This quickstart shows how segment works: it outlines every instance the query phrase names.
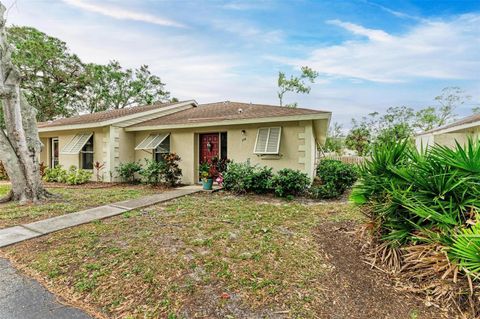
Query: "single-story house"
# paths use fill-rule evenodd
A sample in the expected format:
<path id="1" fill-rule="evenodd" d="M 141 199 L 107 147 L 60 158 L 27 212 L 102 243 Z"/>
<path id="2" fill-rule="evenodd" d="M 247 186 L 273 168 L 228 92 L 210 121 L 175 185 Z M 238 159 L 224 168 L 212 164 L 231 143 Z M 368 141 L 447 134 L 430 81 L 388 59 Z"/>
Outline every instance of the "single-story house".
<path id="1" fill-rule="evenodd" d="M 449 124 L 427 131 L 421 133 L 416 135 L 416 145 L 418 149 L 420 149 L 437 144 L 449 147 L 455 147 L 457 141 L 461 146 L 467 142 L 468 138 L 479 139 L 480 135 L 480 114 L 474 114 Z"/>
<path id="2" fill-rule="evenodd" d="M 104 164 L 102 172 L 104 181 L 118 181 L 116 168 L 122 163 L 152 159 L 161 159 L 160 155 L 166 153 L 177 153 L 181 158 L 180 167 L 183 173 L 182 182 L 188 184 L 198 183 L 198 165 L 214 157 L 227 158 L 237 162 L 249 161 L 253 164 L 265 165 L 277 170 L 284 168 L 292 168 L 306 173 L 314 178 L 318 146 L 324 144 L 331 116 L 331 112 L 300 108 L 292 108 L 229 101 L 198 105 L 194 100 L 174 103 L 165 103 L 107 111 L 44 122 L 38 124 L 40 138 L 44 146 L 40 156 L 40 161 L 49 168 L 59 164 L 66 168 L 74 166 L 84 169 L 92 170 L 94 161 Z"/>

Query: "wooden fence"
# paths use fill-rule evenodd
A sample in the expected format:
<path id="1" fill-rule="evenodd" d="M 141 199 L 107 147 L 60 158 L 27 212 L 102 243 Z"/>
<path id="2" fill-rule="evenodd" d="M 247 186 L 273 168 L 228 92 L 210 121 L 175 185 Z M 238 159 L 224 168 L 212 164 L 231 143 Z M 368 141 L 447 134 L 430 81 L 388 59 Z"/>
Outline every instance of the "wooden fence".
<path id="1" fill-rule="evenodd" d="M 319 158 L 320 160 L 325 159 L 339 160 L 340 161 L 344 163 L 351 164 L 360 164 L 364 162 L 366 158 L 365 157 L 357 156 L 352 156 L 342 155 L 344 156 L 336 155 L 324 155 Z"/>

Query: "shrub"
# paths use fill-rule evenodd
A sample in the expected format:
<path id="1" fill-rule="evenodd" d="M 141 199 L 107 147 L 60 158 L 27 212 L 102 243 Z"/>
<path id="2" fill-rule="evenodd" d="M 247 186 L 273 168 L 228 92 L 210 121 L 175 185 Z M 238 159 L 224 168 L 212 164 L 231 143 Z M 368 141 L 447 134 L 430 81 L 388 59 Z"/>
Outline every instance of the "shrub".
<path id="1" fill-rule="evenodd" d="M 45 171 L 43 179 L 47 182 L 55 182 L 64 183 L 66 182 L 67 170 L 63 169 L 61 165 L 58 165 L 53 168 L 46 168 Z"/>
<path id="2" fill-rule="evenodd" d="M 90 180 L 92 176 L 91 172 L 86 170 L 78 169 L 75 166 L 71 166 L 68 171 L 63 169 L 61 165 L 57 165 L 56 167 L 52 168 L 46 168 L 45 173 L 43 179 L 47 182 L 52 182 L 65 183 L 71 185 L 77 185 L 86 183 Z"/>
<path id="3" fill-rule="evenodd" d="M 71 185 L 75 185 L 84 184 L 88 182 L 92 177 L 92 172 L 85 170 L 81 169 L 77 169 L 73 166 L 68 172 L 65 178 L 65 183 Z"/>
<path id="4" fill-rule="evenodd" d="M 170 153 L 163 156 L 164 161 L 162 163 L 161 179 L 169 186 L 173 186 L 177 185 L 180 181 L 182 175 L 182 171 L 179 167 L 179 161 L 182 159 L 178 155 L 174 153 Z"/>
<path id="5" fill-rule="evenodd" d="M 142 169 L 140 163 L 136 162 L 128 162 L 126 163 L 121 163 L 116 169 L 117 172 L 124 182 L 134 183 L 136 182 L 135 175 L 137 173 L 139 173 Z"/>
<path id="6" fill-rule="evenodd" d="M 160 184 L 162 171 L 163 169 L 163 164 L 154 160 L 148 160 L 147 158 L 145 166 L 139 171 L 139 174 L 143 177 L 143 181 L 148 184 L 152 185 L 156 185 Z"/>
<path id="7" fill-rule="evenodd" d="M 301 172 L 297 170 L 289 169 L 282 169 L 270 179 L 270 184 L 273 189 L 276 196 L 283 197 L 287 197 L 296 196 L 304 193 L 308 188 L 310 184 L 310 180 L 306 174 Z"/>
<path id="8" fill-rule="evenodd" d="M 480 271 L 480 216 L 476 215 L 477 222 L 473 226 L 461 229 L 459 233 L 454 236 L 453 243 L 451 244 L 451 248 L 448 253 L 450 259 L 461 267 L 466 273 L 471 274 L 478 278 Z"/>
<path id="9" fill-rule="evenodd" d="M 469 234 L 457 235 L 457 229 L 469 229 L 473 217 L 480 209 L 480 145 L 471 141 L 464 147 L 459 145 L 454 149 L 436 145 L 423 152 L 418 152 L 410 142 L 377 145 L 373 151 L 372 157 L 360 167 L 360 182 L 353 190 L 351 199 L 358 204 L 366 204 L 365 210 L 376 226 L 379 239 L 396 246 L 415 244 L 421 241 L 432 241 L 447 246 L 452 245 L 451 238 L 456 238 L 457 253 L 463 239 L 468 238 Z"/>
<path id="10" fill-rule="evenodd" d="M 357 181 L 357 173 L 356 168 L 352 165 L 346 164 L 340 161 L 336 160 L 325 159 L 320 162 L 317 168 L 317 176 L 319 179 L 320 184 L 312 186 L 310 191 L 312 196 L 316 198 L 326 199 L 339 197 Z"/>
<path id="11" fill-rule="evenodd" d="M 269 186 L 272 175 L 272 169 L 267 167 L 252 166 L 248 161 L 244 163 L 234 163 L 232 162 L 228 163 L 226 171 L 223 174 L 223 185 L 224 189 L 237 193 L 246 193 L 250 192 L 258 194 L 266 193 L 270 190 Z"/>

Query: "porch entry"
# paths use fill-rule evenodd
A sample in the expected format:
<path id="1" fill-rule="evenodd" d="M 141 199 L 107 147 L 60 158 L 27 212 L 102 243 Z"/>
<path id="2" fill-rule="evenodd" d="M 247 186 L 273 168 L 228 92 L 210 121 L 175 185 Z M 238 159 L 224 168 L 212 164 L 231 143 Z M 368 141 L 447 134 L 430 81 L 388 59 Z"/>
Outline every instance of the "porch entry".
<path id="1" fill-rule="evenodd" d="M 219 133 L 213 133 L 199 134 L 199 162 L 203 163 L 210 160 L 215 157 L 222 158 L 227 158 L 227 132 L 221 132 Z"/>

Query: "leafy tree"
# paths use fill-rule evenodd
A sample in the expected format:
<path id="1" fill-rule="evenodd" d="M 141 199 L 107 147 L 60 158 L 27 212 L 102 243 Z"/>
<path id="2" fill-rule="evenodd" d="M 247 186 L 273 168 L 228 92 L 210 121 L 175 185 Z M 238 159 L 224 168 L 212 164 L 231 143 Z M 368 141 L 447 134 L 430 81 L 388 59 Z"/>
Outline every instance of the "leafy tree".
<path id="1" fill-rule="evenodd" d="M 280 106 L 283 106 L 283 98 L 285 93 L 290 92 L 305 94 L 310 93 L 311 88 L 307 85 L 307 81 L 314 84 L 316 78 L 320 75 L 315 71 L 307 66 L 303 66 L 301 69 L 301 76 L 295 76 L 291 75 L 289 79 L 287 77 L 284 72 L 279 72 L 278 77 L 278 90 L 277 95 L 279 99 Z M 298 103 L 291 103 L 284 106 L 291 107 L 296 107 Z"/>
<path id="2" fill-rule="evenodd" d="M 77 56 L 71 53 L 64 42 L 56 38 L 50 36 L 31 27 L 14 26 L 8 29 L 8 41 L 14 48 L 12 55 L 12 61 L 19 69 L 21 77 L 21 86 L 28 103 L 37 109 L 37 120 L 42 121 L 51 120 L 58 117 L 66 117 L 78 113 L 73 104 L 82 94 L 85 87 L 85 81 L 83 64 Z"/>
<path id="3" fill-rule="evenodd" d="M 447 87 L 442 90 L 441 94 L 433 99 L 439 104 L 436 106 L 430 106 L 420 110 L 416 114 L 416 122 L 415 126 L 423 131 L 431 130 L 431 129 L 442 126 L 454 120 L 456 116 L 455 111 L 456 108 L 471 99 L 471 96 L 467 95 L 464 90 L 458 87 Z"/>
<path id="4" fill-rule="evenodd" d="M 356 151 L 359 156 L 365 156 L 368 152 L 370 147 L 370 143 L 372 138 L 370 129 L 364 121 L 360 123 L 354 123 L 354 127 L 350 131 L 346 137 L 345 142 L 346 146 Z"/>
<path id="5" fill-rule="evenodd" d="M 331 128 L 330 126 L 324 147 L 327 152 L 332 152 L 341 153 L 342 150 L 344 146 L 344 138 L 343 133 L 342 131 L 343 127 L 340 123 L 335 122 Z"/>
<path id="6" fill-rule="evenodd" d="M 375 139 L 374 143 L 382 143 L 393 142 L 406 139 L 412 136 L 414 132 L 414 125 L 416 120 L 414 111 L 411 107 L 402 106 L 400 107 L 392 107 L 388 108 L 385 114 L 378 119 L 377 131 L 375 133 Z"/>
<path id="7" fill-rule="evenodd" d="M 123 69 L 118 61 L 112 61 L 106 65 L 89 64 L 85 66 L 88 83 L 85 94 L 79 101 L 79 109 L 85 110 L 91 113 L 113 109 L 119 109 L 131 106 L 138 105 L 151 104 L 157 102 L 164 102 L 169 100 L 169 93 L 165 89 L 165 85 L 158 76 L 152 74 L 147 65 L 143 65 L 139 68 L 134 70 L 130 69 Z"/>

